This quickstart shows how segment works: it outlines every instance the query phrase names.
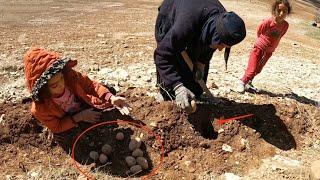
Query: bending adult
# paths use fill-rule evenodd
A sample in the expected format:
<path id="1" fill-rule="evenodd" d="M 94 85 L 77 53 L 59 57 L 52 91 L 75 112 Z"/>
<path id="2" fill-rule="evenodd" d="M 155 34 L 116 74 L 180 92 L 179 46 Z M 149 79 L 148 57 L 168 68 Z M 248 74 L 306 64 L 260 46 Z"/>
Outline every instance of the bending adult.
<path id="1" fill-rule="evenodd" d="M 200 96 L 203 92 L 202 88 L 197 82 L 195 78 L 201 79 L 206 82 L 209 68 L 209 63 L 213 54 L 217 49 L 220 51 L 225 49 L 225 56 L 228 57 L 232 46 L 242 41 L 246 35 L 246 30 L 244 22 L 238 15 L 233 12 L 228 12 L 218 0 L 164 0 L 159 8 L 159 13 L 157 17 L 155 28 L 155 36 L 157 43 L 157 48 L 155 49 L 154 56 L 157 73 L 157 82 L 160 92 L 159 97 L 165 100 L 175 100 L 178 106 L 184 109 L 189 109 L 191 100 Z M 181 55 L 184 50 L 187 53 L 193 62 L 195 68 L 192 72 Z"/>

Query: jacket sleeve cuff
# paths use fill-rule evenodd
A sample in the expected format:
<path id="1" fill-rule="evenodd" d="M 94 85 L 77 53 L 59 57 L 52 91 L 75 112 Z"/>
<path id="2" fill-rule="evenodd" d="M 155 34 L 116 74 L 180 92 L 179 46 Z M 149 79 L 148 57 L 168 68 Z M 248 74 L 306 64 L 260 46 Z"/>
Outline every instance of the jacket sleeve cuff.
<path id="1" fill-rule="evenodd" d="M 183 83 L 179 82 L 176 83 L 172 86 L 173 90 L 174 91 L 181 86 L 183 86 Z"/>
<path id="2" fill-rule="evenodd" d="M 114 95 L 110 92 L 108 92 L 105 96 L 105 100 L 109 102 L 111 97 L 112 96 Z"/>

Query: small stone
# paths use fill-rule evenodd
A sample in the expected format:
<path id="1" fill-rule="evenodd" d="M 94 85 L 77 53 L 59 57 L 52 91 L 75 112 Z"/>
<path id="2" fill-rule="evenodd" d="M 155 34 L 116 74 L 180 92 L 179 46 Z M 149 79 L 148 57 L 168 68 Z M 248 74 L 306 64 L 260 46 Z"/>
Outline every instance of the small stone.
<path id="1" fill-rule="evenodd" d="M 312 26 L 317 27 L 317 23 L 315 21 L 311 23 Z"/>
<path id="2" fill-rule="evenodd" d="M 98 37 L 102 37 L 102 38 L 106 36 L 103 34 L 97 34 Z"/>
<path id="3" fill-rule="evenodd" d="M 34 178 L 38 177 L 39 173 L 37 172 L 33 172 L 29 174 L 31 175 L 30 176 Z"/>
<path id="4" fill-rule="evenodd" d="M 191 161 L 186 161 L 183 163 L 187 166 L 189 166 L 191 163 Z"/>
<path id="5" fill-rule="evenodd" d="M 248 144 L 248 140 L 241 138 L 240 143 L 240 150 L 243 150 L 247 148 Z"/>
<path id="6" fill-rule="evenodd" d="M 316 161 L 311 164 L 310 173 L 310 179 L 313 180 L 320 180 L 320 160 Z"/>
<path id="7" fill-rule="evenodd" d="M 153 127 L 157 127 L 157 122 L 154 121 L 150 123 L 150 126 Z"/>
<path id="8" fill-rule="evenodd" d="M 227 152 L 233 152 L 232 147 L 226 144 L 223 144 L 222 146 L 222 150 L 226 151 Z"/>
<path id="9" fill-rule="evenodd" d="M 219 129 L 218 132 L 219 134 L 225 131 L 224 130 L 223 128 Z"/>
<path id="10" fill-rule="evenodd" d="M 0 124 L 4 124 L 3 125 L 5 124 L 4 121 L 5 114 L 1 114 L 0 119 Z"/>
<path id="11" fill-rule="evenodd" d="M 232 173 L 225 173 L 224 176 L 225 176 L 225 180 L 240 180 L 241 178 L 241 177 L 236 175 Z"/>

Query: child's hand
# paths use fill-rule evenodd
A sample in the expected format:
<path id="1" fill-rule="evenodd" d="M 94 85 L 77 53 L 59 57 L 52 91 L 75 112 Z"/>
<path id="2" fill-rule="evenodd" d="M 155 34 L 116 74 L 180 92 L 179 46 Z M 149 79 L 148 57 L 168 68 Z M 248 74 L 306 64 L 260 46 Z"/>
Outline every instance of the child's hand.
<path id="1" fill-rule="evenodd" d="M 94 123 L 100 120 L 100 118 L 102 114 L 101 112 L 94 111 L 93 108 L 88 108 L 90 109 L 86 109 L 74 115 L 73 118 L 75 122 L 79 122 L 81 121 L 90 123 Z"/>
<path id="2" fill-rule="evenodd" d="M 117 108 L 123 116 L 124 115 L 129 115 L 130 113 L 131 108 L 128 105 L 125 101 L 126 99 L 123 97 L 115 96 L 111 96 L 110 99 L 111 104 Z"/>

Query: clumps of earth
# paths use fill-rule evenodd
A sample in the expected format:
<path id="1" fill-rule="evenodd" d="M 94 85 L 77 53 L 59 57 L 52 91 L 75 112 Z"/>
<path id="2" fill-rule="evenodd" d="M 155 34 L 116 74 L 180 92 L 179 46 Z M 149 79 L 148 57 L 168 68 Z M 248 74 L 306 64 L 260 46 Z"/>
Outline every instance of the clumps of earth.
<path id="1" fill-rule="evenodd" d="M 147 160 L 144 156 L 144 152 L 140 149 L 142 141 L 139 137 L 138 137 L 130 139 L 129 144 L 125 144 L 130 151 L 127 152 L 127 156 L 122 160 L 125 161 L 128 168 L 130 169 L 126 171 L 127 176 L 128 175 L 134 175 L 139 173 L 149 168 L 149 165 Z M 112 162 L 110 162 L 110 158 L 112 154 L 112 153 L 116 151 L 116 149 L 111 146 L 112 145 L 105 143 L 102 147 L 100 151 L 90 151 L 89 156 L 94 162 L 99 162 L 102 166 L 105 165 L 112 164 Z M 118 132 L 115 137 L 118 143 L 124 141 L 125 137 L 124 133 L 120 132 Z"/>

